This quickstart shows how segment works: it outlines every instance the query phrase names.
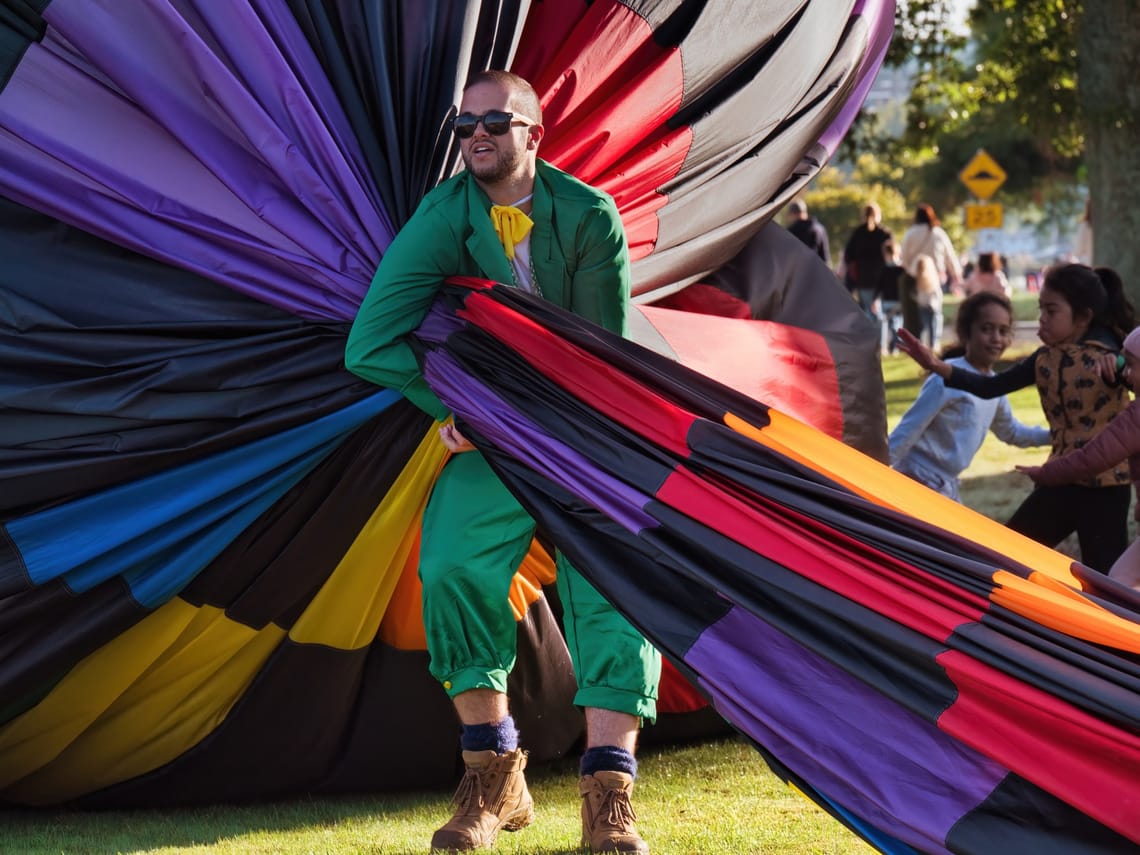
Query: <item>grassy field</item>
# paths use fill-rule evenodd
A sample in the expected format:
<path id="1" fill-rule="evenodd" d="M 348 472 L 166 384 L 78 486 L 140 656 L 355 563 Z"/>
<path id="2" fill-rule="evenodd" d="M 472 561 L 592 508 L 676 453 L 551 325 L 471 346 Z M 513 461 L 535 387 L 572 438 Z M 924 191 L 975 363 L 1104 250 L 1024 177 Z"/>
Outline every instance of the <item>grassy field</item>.
<path id="1" fill-rule="evenodd" d="M 92 813 L 59 811 L 0 811 L 0 853 L 20 855 L 101 853 L 206 853 L 210 855 L 300 853 L 336 855 L 424 853 L 432 831 L 447 818 L 450 791 L 383 796 L 307 799 L 258 806 Z M 641 829 L 656 853 L 713 855 L 719 853 L 782 855 L 865 855 L 873 850 L 830 816 L 774 777 L 754 749 L 736 738 L 643 752 L 636 800 Z M 578 802 L 573 762 L 537 769 L 530 777 L 537 804 L 537 826 L 501 837 L 496 852 L 547 855 L 578 852 Z M 1010 473 L 1014 463 L 1043 461 L 1046 449 L 1016 450 L 990 436 L 963 479 L 963 502 L 999 520 L 1005 519 L 1030 488 L 1029 479 Z M 905 356 L 884 359 L 889 425 L 893 427 L 916 395 L 921 379 L 919 369 Z M 1036 392 L 1030 388 L 1011 396 L 1016 414 L 1024 422 L 1044 424 Z"/>
<path id="2" fill-rule="evenodd" d="M 447 818 L 449 792 L 297 801 L 262 806 L 104 813 L 0 812 L 0 853 L 32 855 L 95 853 L 208 853 L 214 855 L 301 853 L 340 855 L 425 853 L 432 831 Z M 656 853 L 810 855 L 867 855 L 875 851 L 812 803 L 778 781 L 751 747 L 734 738 L 697 745 L 643 752 L 635 804 L 639 813 L 639 826 Z M 580 851 L 576 768 L 568 763 L 545 767 L 527 776 L 536 801 L 537 822 L 519 833 L 502 835 L 494 852 L 522 855 L 567 855 Z"/>

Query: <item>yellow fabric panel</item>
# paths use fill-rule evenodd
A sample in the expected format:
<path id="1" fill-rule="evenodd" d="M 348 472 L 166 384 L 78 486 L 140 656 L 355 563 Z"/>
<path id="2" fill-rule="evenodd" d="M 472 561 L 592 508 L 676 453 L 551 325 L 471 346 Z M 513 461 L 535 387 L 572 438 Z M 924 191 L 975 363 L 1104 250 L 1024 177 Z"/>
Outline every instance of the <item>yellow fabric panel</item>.
<path id="1" fill-rule="evenodd" d="M 850 489 L 854 493 L 880 506 L 894 509 L 972 541 L 980 542 L 997 551 L 1067 584 L 1079 588 L 1079 584 L 1071 571 L 1071 559 L 1010 529 L 925 486 L 831 437 L 778 411 L 770 410 L 771 425 L 760 429 L 730 413 L 724 419 L 728 427 Z"/>
<path id="2" fill-rule="evenodd" d="M 216 607 L 197 608 L 177 597 L 80 662 L 41 702 L 0 729 L 0 797 L 28 804 L 56 803 L 143 774 L 175 759 L 213 731 L 229 712 L 284 637 L 284 630 L 272 624 L 259 631 L 230 619 Z"/>
<path id="3" fill-rule="evenodd" d="M 342 649 L 357 649 L 372 643 L 412 551 L 416 547 L 422 513 L 432 486 L 447 456 L 447 449 L 438 438 L 438 424 L 430 429 L 393 485 L 362 529 L 332 574 L 293 626 L 289 638 L 299 643 L 325 645 Z"/>
<path id="4" fill-rule="evenodd" d="M 991 601 L 1047 627 L 1075 637 L 1121 650 L 1140 654 L 1140 624 L 1127 620 L 1104 609 L 1074 591 L 1056 589 L 1055 584 L 1045 584 L 1025 579 L 1005 571 L 999 571 L 993 576 L 997 586 L 990 596 Z"/>

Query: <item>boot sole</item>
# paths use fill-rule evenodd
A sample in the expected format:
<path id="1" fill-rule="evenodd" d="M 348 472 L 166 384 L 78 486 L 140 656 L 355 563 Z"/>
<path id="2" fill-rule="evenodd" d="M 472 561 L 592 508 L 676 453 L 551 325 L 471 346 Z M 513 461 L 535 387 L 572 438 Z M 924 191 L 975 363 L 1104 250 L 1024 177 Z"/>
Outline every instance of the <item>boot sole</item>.
<path id="1" fill-rule="evenodd" d="M 513 832 L 523 829 L 533 823 L 535 819 L 535 814 L 533 808 L 533 802 L 509 817 L 502 827 L 502 831 Z"/>

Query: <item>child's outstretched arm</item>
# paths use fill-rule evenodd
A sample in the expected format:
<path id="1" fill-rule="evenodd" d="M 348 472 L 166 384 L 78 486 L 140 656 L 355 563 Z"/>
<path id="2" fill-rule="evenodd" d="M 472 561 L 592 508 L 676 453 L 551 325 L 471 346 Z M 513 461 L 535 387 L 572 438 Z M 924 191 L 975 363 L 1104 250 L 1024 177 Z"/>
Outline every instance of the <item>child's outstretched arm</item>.
<path id="1" fill-rule="evenodd" d="M 945 379 L 949 377 L 953 367 L 937 357 L 932 350 L 921 343 L 918 338 L 905 329 L 899 329 L 897 336 L 897 344 L 899 348 L 917 362 L 921 367 L 938 375 Z"/>

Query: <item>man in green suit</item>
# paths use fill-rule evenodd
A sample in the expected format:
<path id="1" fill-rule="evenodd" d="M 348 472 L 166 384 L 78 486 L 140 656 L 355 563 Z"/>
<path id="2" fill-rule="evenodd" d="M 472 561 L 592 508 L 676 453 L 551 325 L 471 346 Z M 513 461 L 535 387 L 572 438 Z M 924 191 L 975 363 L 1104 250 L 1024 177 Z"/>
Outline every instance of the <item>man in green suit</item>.
<path id="1" fill-rule="evenodd" d="M 397 390 L 441 422 L 440 439 L 453 454 L 437 480 L 424 514 L 419 572 L 423 585 L 424 619 L 432 672 L 451 697 L 463 726 L 461 741 L 467 772 L 457 794 L 455 816 L 433 836 L 432 849 L 463 851 L 492 846 L 500 830 L 516 831 L 533 821 L 533 803 L 524 781 L 525 753 L 519 749 L 506 695 L 507 677 L 515 661 L 517 629 L 508 600 L 509 585 L 533 538 L 535 524 L 451 420 L 447 409 L 426 384 L 407 338 L 423 320 L 445 277 L 472 275 L 523 288 L 624 336 L 630 284 L 628 247 L 613 199 L 537 158 L 544 130 L 538 97 L 528 82 L 509 72 L 489 71 L 476 75 L 466 88 L 453 128 L 467 169 L 431 191 L 385 253 L 351 331 L 346 350 L 347 368 L 372 382 Z M 661 656 L 559 553 L 558 590 L 564 609 L 564 627 L 579 689 L 574 702 L 586 710 L 587 744 L 581 765 L 583 840 L 595 852 L 649 852 L 635 828 L 630 798 L 636 767 L 634 753 L 641 720 L 654 720 Z"/>

